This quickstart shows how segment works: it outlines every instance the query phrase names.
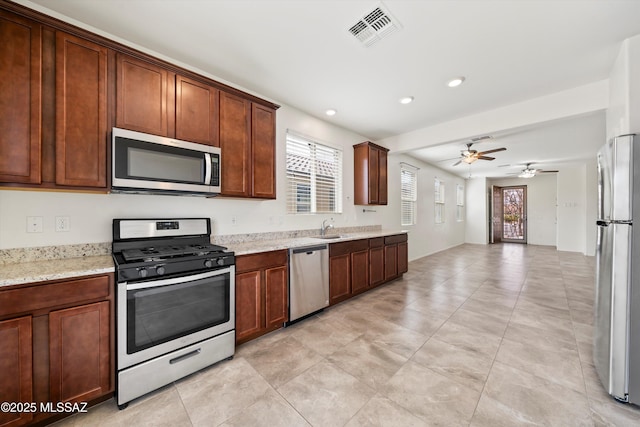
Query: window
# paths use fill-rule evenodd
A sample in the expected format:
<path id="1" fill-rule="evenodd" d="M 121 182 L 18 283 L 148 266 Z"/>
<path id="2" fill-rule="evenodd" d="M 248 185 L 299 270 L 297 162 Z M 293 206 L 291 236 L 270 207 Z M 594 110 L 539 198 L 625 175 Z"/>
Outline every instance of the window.
<path id="1" fill-rule="evenodd" d="M 401 226 L 416 225 L 417 178 L 417 169 L 409 165 L 401 163 Z"/>
<path id="2" fill-rule="evenodd" d="M 464 188 L 462 185 L 458 184 L 456 186 L 456 220 L 460 222 L 464 220 Z"/>
<path id="3" fill-rule="evenodd" d="M 286 143 L 287 191 L 287 212 L 304 214 L 313 213 L 342 213 L 342 151 L 319 143 L 307 138 L 288 131 Z"/>
<path id="4" fill-rule="evenodd" d="M 445 217 L 445 207 L 444 203 L 445 199 L 445 187 L 444 183 L 437 178 L 435 178 L 434 198 L 435 204 L 435 224 L 444 223 Z"/>

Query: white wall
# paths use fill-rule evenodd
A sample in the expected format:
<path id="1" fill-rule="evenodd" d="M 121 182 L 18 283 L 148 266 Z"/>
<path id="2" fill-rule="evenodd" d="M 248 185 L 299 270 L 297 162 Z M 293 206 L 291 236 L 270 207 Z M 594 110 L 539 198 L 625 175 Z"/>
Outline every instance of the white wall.
<path id="1" fill-rule="evenodd" d="M 388 158 L 389 205 L 385 207 L 368 207 L 383 214 L 382 221 L 383 228 L 408 230 L 409 236 L 409 259 L 412 260 L 462 244 L 465 240 L 465 226 L 467 219 L 463 221 L 456 221 L 456 184 L 465 185 L 465 180 L 407 155 L 391 153 Z M 406 163 L 419 168 L 417 175 L 417 189 L 418 193 L 417 202 L 417 218 L 416 225 L 410 226 L 401 226 L 400 187 L 400 162 Z M 436 177 L 445 183 L 445 222 L 440 224 L 435 224 L 434 181 Z"/>
<path id="2" fill-rule="evenodd" d="M 619 53 L 609 75 L 609 107 L 607 111 L 607 138 L 630 133 L 640 134 L 640 34 L 624 41 L 621 46 Z"/>
<path id="3" fill-rule="evenodd" d="M 476 244 L 488 244 L 488 204 L 487 179 L 484 177 L 466 179 L 466 211 L 465 234 L 465 242 Z"/>
<path id="4" fill-rule="evenodd" d="M 586 228 L 587 230 L 586 218 L 587 202 L 586 165 L 563 169 L 558 175 L 558 230 L 557 249 L 561 251 L 569 251 L 586 253 Z"/>
<path id="5" fill-rule="evenodd" d="M 526 185 L 527 189 L 527 240 L 528 244 L 541 245 L 556 246 L 556 208 L 557 186 L 556 174 L 543 174 L 527 179 L 518 178 L 504 179 L 493 179 L 488 182 L 488 186 L 494 185 L 499 186 L 517 186 Z"/>

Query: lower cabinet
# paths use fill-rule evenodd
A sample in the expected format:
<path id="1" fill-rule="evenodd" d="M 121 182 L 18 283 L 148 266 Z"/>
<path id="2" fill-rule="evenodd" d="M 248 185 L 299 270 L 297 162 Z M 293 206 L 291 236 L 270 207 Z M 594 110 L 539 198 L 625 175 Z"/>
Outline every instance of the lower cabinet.
<path id="1" fill-rule="evenodd" d="M 34 422 L 47 422 L 56 413 L 40 412 L 40 404 L 51 404 L 66 403 L 95 402 L 106 399 L 113 394 L 115 381 L 113 275 L 109 274 L 70 280 L 63 280 L 25 285 L 9 286 L 0 290 L 0 373 L 0 402 L 33 402 L 37 405 L 35 412 L 0 413 L 0 426 L 19 426 Z"/>
<path id="2" fill-rule="evenodd" d="M 369 286 L 376 286 L 385 282 L 384 271 L 384 236 L 379 238 L 375 238 L 369 239 Z"/>
<path id="3" fill-rule="evenodd" d="M 408 253 L 407 234 L 400 234 L 398 235 L 386 236 L 384 239 L 384 275 L 385 281 L 396 278 L 408 271 Z"/>
<path id="4" fill-rule="evenodd" d="M 4 373 L 0 377 L 0 402 L 33 402 L 32 359 L 32 328 L 31 315 L 0 322 L 0 372 Z M 30 412 L 10 412 L 2 410 L 0 414 L 0 426 L 16 426 L 23 425 L 32 420 L 34 414 Z"/>
<path id="5" fill-rule="evenodd" d="M 235 294 L 236 298 L 236 343 L 239 344 L 250 340 L 281 327 L 288 319 L 288 289 L 287 250 L 275 251 L 255 254 L 236 256 Z"/>
<path id="6" fill-rule="evenodd" d="M 87 401 L 108 393 L 111 386 L 110 341 L 110 329 L 109 325 L 110 311 L 110 305 L 109 301 L 105 301 L 51 312 L 49 316 L 50 391 L 50 397 L 53 402 Z"/>
<path id="7" fill-rule="evenodd" d="M 342 242 L 331 244 L 329 250 L 330 304 L 334 305 L 371 288 L 395 279 L 408 271 L 408 244 L 407 233 L 383 237 Z"/>
<path id="8" fill-rule="evenodd" d="M 367 239 L 335 243 L 330 245 L 329 250 L 329 272 L 330 294 L 330 304 L 335 304 L 347 299 L 354 295 L 367 290 L 369 286 L 368 271 L 368 261 L 369 243 Z"/>

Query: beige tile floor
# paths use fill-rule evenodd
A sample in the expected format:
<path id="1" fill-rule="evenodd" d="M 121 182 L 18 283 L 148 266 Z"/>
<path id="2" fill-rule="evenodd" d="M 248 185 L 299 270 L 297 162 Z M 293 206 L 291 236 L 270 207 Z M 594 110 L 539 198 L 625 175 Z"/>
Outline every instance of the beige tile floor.
<path id="1" fill-rule="evenodd" d="M 411 262 L 405 277 L 331 308 L 314 317 L 239 347 L 233 360 L 222 362 L 131 403 L 127 409 L 119 412 L 113 399 L 59 423 L 64 426 L 310 426 L 640 426 L 640 408 L 614 402 L 602 389 L 592 364 L 591 346 L 595 259 L 546 247 L 508 244 L 484 246 L 464 245 Z"/>

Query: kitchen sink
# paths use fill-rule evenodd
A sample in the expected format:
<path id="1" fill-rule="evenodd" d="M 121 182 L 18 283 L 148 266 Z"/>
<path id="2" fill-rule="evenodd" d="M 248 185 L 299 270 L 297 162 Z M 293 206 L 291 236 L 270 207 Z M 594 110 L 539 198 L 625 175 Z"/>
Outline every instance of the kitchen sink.
<path id="1" fill-rule="evenodd" d="M 329 235 L 313 236 L 314 238 L 321 239 L 329 240 L 332 239 L 336 239 L 344 237 L 347 237 L 343 235 L 333 234 L 331 234 Z"/>

